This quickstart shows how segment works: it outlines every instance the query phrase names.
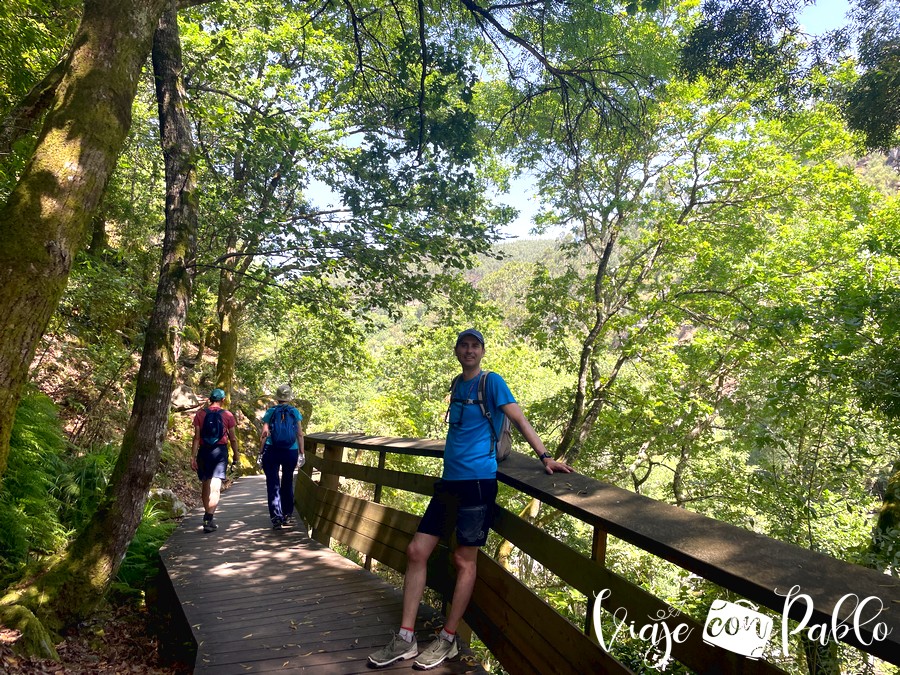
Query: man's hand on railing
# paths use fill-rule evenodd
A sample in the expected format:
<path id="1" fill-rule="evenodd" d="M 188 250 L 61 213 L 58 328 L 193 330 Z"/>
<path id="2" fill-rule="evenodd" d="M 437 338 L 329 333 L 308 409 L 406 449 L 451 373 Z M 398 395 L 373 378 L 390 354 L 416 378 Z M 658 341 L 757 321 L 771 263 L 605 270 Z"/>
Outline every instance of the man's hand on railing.
<path id="1" fill-rule="evenodd" d="M 569 465 L 564 462 L 555 460 L 551 457 L 547 456 L 541 459 L 544 466 L 544 469 L 546 473 L 551 475 L 558 472 L 561 473 L 573 473 L 574 469 Z"/>

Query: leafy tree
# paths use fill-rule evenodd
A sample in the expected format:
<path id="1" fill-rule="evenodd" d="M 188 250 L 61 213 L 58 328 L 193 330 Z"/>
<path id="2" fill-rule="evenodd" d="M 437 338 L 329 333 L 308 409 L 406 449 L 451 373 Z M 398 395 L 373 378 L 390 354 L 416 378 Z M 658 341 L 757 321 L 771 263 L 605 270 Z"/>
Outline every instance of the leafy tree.
<path id="1" fill-rule="evenodd" d="M 435 47 L 428 63 L 433 75 L 423 104 L 428 126 L 420 129 L 405 119 L 420 82 L 411 78 L 416 54 L 407 43 L 416 36 L 388 21 L 366 34 L 370 41 L 390 42 L 388 52 L 372 49 L 365 54 L 366 69 L 354 78 L 352 42 L 338 14 L 320 13 L 316 27 L 307 11 L 260 3 L 250 7 L 235 5 L 226 13 L 221 6 L 202 12 L 188 41 L 199 66 L 187 69 L 193 115 L 198 121 L 210 215 L 201 264 L 219 268 L 217 312 L 219 324 L 217 383 L 230 390 L 240 323 L 248 308 L 246 300 L 267 294 L 266 285 L 283 281 L 313 279 L 293 286 L 293 302 L 322 302 L 322 292 L 314 280 L 338 284 L 345 297 L 385 309 L 429 292 L 436 265 L 461 266 L 472 253 L 488 247 L 495 218 L 482 195 L 485 187 L 468 168 L 477 163 L 474 116 L 466 104 L 472 79 L 463 57 L 448 47 Z M 347 207 L 322 211 L 312 207 L 305 193 L 314 178 L 332 187 Z M 283 304 L 253 311 L 285 312 Z"/>
<path id="2" fill-rule="evenodd" d="M 849 26 L 816 38 L 803 35 L 795 13 L 804 3 L 715 0 L 707 0 L 702 7 L 703 18 L 689 34 L 681 50 L 681 66 L 690 77 L 703 76 L 726 85 L 768 82 L 776 86 L 780 101 L 790 109 L 795 109 L 811 96 L 840 100 L 848 127 L 861 133 L 867 148 L 887 152 L 897 145 L 897 131 L 900 125 L 900 11 L 891 0 L 854 0 Z M 854 40 L 859 72 L 853 83 L 828 90 L 821 85 L 821 79 L 809 76 L 817 70 L 831 70 L 848 58 L 848 47 Z"/>
<path id="3" fill-rule="evenodd" d="M 130 112 L 141 67 L 149 50 L 152 31 L 165 3 L 160 0 L 120 4 L 101 0 L 86 0 L 80 25 L 72 42 L 71 52 L 60 67 L 58 85 L 47 88 L 52 94 L 39 97 L 48 112 L 29 161 L 0 212 L 0 236 L 9 243 L 0 259 L 0 311 L 7 317 L 0 356 L 0 472 L 6 465 L 11 420 L 38 341 L 62 293 L 73 260 L 102 195 L 131 122 Z M 401 54 L 417 54 L 419 82 L 413 113 L 397 119 L 405 133 L 399 146 L 377 137 L 358 154 L 360 159 L 385 160 L 414 137 L 419 163 L 397 162 L 402 185 L 409 189 L 424 167 L 440 179 L 423 194 L 425 205 L 444 195 L 440 178 L 426 150 L 427 85 L 432 54 L 440 56 L 442 45 L 428 46 L 428 21 L 435 20 L 494 41 L 497 45 L 528 54 L 518 72 L 525 73 L 535 62 L 549 73 L 556 87 L 584 92 L 587 105 L 602 114 L 616 110 L 617 92 L 604 81 L 608 56 L 600 50 L 568 63 L 556 62 L 539 41 L 546 28 L 559 20 L 570 20 L 579 14 L 547 12 L 544 3 L 526 3 L 513 8 L 485 9 L 473 2 L 462 2 L 464 22 L 457 13 L 427 12 L 423 3 L 396 15 L 392 6 L 359 13 L 354 5 L 338 10 L 326 3 L 321 13 L 325 18 L 340 10 L 352 33 L 358 72 L 366 72 L 366 38 L 380 22 L 414 15 L 419 49 L 403 48 L 417 42 L 402 31 L 397 42 Z M 358 252 L 372 249 L 369 240 L 350 228 L 342 239 Z M 384 165 L 356 164 L 354 172 L 382 169 L 381 184 L 390 187 Z M 383 256 L 387 272 L 402 269 L 409 261 Z M 590 11 L 581 16 L 596 16 L 592 2 L 579 7 Z M 390 43 L 376 40 L 371 43 L 375 52 Z M 445 178 L 466 181 L 466 171 Z M 523 29 L 524 38 L 508 27 L 514 24 Z M 36 211 L 33 204 L 43 203 L 51 207 Z M 465 35 L 465 31 L 452 30 L 453 35 Z M 375 275 L 374 284 L 386 276 Z"/>
<path id="4" fill-rule="evenodd" d="M 46 108 L 46 98 L 51 96 L 62 74 L 61 57 L 65 52 L 78 22 L 81 3 L 76 0 L 9 0 L 0 11 L 0 71 L 5 74 L 0 86 L 0 156 L 5 156 L 0 166 L 0 195 L 7 196 L 17 173 L 21 170 L 33 132 L 33 126 Z"/>
<path id="5" fill-rule="evenodd" d="M 859 78 L 847 91 L 845 101 L 845 113 L 850 127 L 863 133 L 867 148 L 888 151 L 898 145 L 897 133 L 900 128 L 900 10 L 896 3 L 883 0 L 856 0 L 852 15 L 854 21 L 853 30 L 857 37 L 857 50 L 861 72 Z"/>

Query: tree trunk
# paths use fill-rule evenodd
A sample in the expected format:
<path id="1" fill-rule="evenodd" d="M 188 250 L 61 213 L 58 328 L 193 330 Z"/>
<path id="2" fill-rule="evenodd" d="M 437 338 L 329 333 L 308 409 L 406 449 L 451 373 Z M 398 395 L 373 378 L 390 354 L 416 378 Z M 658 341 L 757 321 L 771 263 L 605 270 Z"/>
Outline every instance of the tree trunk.
<path id="1" fill-rule="evenodd" d="M 160 276 L 154 308 L 147 330 L 132 412 L 108 489 L 94 516 L 68 549 L 64 557 L 26 590 L 23 600 L 51 628 L 58 629 L 89 615 L 114 578 L 141 519 L 149 487 L 157 468 L 167 427 L 167 420 L 192 282 L 190 271 L 196 249 L 197 218 L 194 189 L 193 145 L 178 78 L 183 69 L 174 2 L 160 19 L 153 47 L 153 60 L 159 106 L 161 138 L 166 170 L 166 227 Z"/>
<path id="2" fill-rule="evenodd" d="M 883 570 L 887 568 L 896 571 L 896 561 L 900 542 L 897 533 L 900 528 L 900 459 L 893 464 L 885 489 L 882 504 L 879 509 L 870 548 L 875 568 Z"/>
<path id="3" fill-rule="evenodd" d="M 807 665 L 807 672 L 811 675 L 842 675 L 841 661 L 839 655 L 838 642 L 834 639 L 824 646 L 815 641 L 811 641 L 805 634 L 801 640 Z"/>
<path id="4" fill-rule="evenodd" d="M 37 345 L 64 290 L 73 259 L 85 237 L 85 230 L 98 206 L 131 123 L 131 109 L 142 68 L 165 0 L 85 0 L 83 16 L 68 57 L 69 65 L 56 88 L 33 154 L 13 191 L 0 210 L 0 364 L 0 476 L 6 469 L 13 418 Z"/>
<path id="5" fill-rule="evenodd" d="M 221 387 L 226 393 L 226 401 L 230 403 L 234 379 L 234 371 L 238 348 L 238 333 L 242 308 L 236 297 L 236 292 L 239 285 L 232 265 L 233 258 L 229 257 L 220 273 L 217 304 L 217 315 L 219 320 L 218 339 L 218 351 L 216 373 L 216 386 Z M 234 253 L 236 246 L 236 236 L 232 233 L 228 238 L 227 254 Z"/>
<path id="6" fill-rule="evenodd" d="M 37 83 L 15 108 L 10 111 L 0 124 L 0 157 L 5 157 L 11 154 L 15 142 L 32 131 L 41 115 L 45 113 L 53 101 L 56 90 L 69 66 L 67 58 L 62 60 L 45 76 L 41 82 Z"/>
<path id="7" fill-rule="evenodd" d="M 88 253 L 95 257 L 105 256 L 109 250 L 109 240 L 106 228 L 106 220 L 102 215 L 98 215 L 92 221 L 90 242 L 88 246 Z"/>

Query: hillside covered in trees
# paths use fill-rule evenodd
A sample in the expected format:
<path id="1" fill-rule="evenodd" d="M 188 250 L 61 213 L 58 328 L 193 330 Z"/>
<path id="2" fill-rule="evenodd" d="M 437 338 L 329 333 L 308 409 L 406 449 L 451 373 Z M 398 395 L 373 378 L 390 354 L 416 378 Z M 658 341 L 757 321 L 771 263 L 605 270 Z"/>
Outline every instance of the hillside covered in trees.
<path id="1" fill-rule="evenodd" d="M 898 161 L 900 19 L 895 2 L 858 0 L 841 30 L 820 37 L 804 34 L 792 3 L 743 1 L 562 3 L 378 2 L 11 0 L 0 15 L 0 551 L 0 623 L 21 635 L 18 648 L 51 657 L 58 634 L 92 616 L 110 589 L 142 588 L 167 527 L 147 497 L 151 487 L 173 487 L 189 500 L 190 416 L 212 387 L 225 388 L 245 452 L 243 471 L 252 471 L 261 414 L 278 384 L 287 383 L 313 407 L 307 430 L 441 438 L 456 333 L 474 325 L 487 336 L 486 368 L 502 373 L 548 448 L 585 475 L 843 560 L 900 575 L 900 215 Z M 687 612 L 706 609 L 716 591 L 694 577 L 680 577 L 647 554 L 622 543 L 609 551 L 610 567 Z M 541 204 L 533 234 L 563 233 L 552 239 L 501 241 L 515 213 L 503 191 L 522 172 L 534 177 Z M 792 673 L 889 672 L 850 648 L 829 645 L 815 666 L 799 656 L 780 665 Z M 589 549 L 591 538 L 558 513 L 530 512 L 561 537 Z M 524 556 L 497 549 L 508 565 L 542 579 Z M 546 580 L 544 596 L 564 612 L 570 596 Z"/>

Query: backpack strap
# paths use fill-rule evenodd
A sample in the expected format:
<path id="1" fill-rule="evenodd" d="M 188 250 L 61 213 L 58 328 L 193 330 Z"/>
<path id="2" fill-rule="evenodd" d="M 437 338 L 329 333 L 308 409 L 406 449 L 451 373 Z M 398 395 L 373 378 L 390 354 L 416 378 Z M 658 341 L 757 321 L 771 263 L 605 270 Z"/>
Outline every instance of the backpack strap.
<path id="1" fill-rule="evenodd" d="M 451 401 L 455 398 L 453 396 L 457 384 L 461 378 L 463 374 L 457 374 L 452 380 L 449 387 L 449 390 Z"/>
<path id="2" fill-rule="evenodd" d="M 487 378 L 491 371 L 482 371 L 479 378 L 478 389 L 477 388 L 478 394 L 477 402 L 481 409 L 483 416 L 489 420 L 491 419 L 491 414 L 486 404 L 486 386 Z"/>
<path id="3" fill-rule="evenodd" d="M 276 414 L 280 414 L 283 418 L 286 415 L 295 421 L 299 423 L 299 421 L 296 417 L 293 411 L 290 403 L 277 403 L 273 408 L 272 416 L 270 419 L 270 424 L 274 423 Z"/>
<path id="4" fill-rule="evenodd" d="M 490 371 L 482 371 L 478 387 L 478 403 L 481 408 L 482 413 L 488 424 L 489 429 L 492 441 L 491 446 L 491 455 L 495 455 L 497 445 L 499 441 L 497 433 L 493 425 L 492 415 L 490 409 L 487 405 L 486 396 L 486 383 Z"/>

